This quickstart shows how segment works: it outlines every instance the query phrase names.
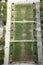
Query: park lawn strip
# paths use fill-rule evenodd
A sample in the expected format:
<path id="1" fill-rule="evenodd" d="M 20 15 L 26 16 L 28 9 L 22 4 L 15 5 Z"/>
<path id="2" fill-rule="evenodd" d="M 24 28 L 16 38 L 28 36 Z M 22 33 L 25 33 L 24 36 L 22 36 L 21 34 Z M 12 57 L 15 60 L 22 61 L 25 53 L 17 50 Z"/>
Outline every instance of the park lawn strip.
<path id="1" fill-rule="evenodd" d="M 30 6 L 26 8 L 25 18 L 27 21 L 32 20 L 33 20 L 33 10 L 32 6 Z"/>
<path id="2" fill-rule="evenodd" d="M 27 33 L 26 39 L 28 40 L 32 40 L 31 32 L 32 34 L 31 29 L 32 23 L 26 23 L 26 35 Z"/>
<path id="3" fill-rule="evenodd" d="M 11 43 L 13 48 L 12 49 L 13 61 L 18 61 L 20 57 L 20 47 L 21 49 L 20 44 L 19 42 L 13 42 Z"/>
<path id="4" fill-rule="evenodd" d="M 32 60 L 32 51 L 33 53 L 32 48 L 32 42 L 26 42 L 25 45 L 25 51 L 27 55 L 29 60 Z"/>
<path id="5" fill-rule="evenodd" d="M 21 13 L 21 6 L 17 5 L 15 5 L 15 13 L 16 11 L 15 18 L 16 21 L 21 21 L 22 20 Z"/>
<path id="6" fill-rule="evenodd" d="M 16 40 L 20 40 L 21 39 L 22 27 L 21 28 L 22 24 L 20 23 L 15 23 L 15 38 Z"/>
<path id="7" fill-rule="evenodd" d="M 34 44 L 33 49 L 33 61 L 36 63 L 38 63 L 38 53 L 37 46 L 37 42 L 32 43 Z"/>

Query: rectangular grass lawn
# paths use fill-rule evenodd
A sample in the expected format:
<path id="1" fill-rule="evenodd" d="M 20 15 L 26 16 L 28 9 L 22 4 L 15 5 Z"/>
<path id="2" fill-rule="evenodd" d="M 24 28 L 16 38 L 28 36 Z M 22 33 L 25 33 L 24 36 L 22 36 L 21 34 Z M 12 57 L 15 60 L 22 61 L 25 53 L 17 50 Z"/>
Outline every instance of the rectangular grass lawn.
<path id="1" fill-rule="evenodd" d="M 15 33 L 14 37 L 15 35 L 15 40 L 32 40 L 32 32 L 33 34 L 32 29 L 32 23 L 15 23 Z"/>
<path id="2" fill-rule="evenodd" d="M 10 53 L 11 51 L 13 52 L 9 54 L 12 55 L 12 63 L 14 61 L 15 62 L 19 62 L 24 61 L 22 62 L 26 61 L 24 62 L 28 61 L 32 61 L 37 62 L 37 43 L 35 42 L 11 42 L 10 45 L 11 43 L 10 48 Z M 24 49 L 25 52 L 23 52 Z M 23 57 L 22 55 L 23 53 Z M 25 57 L 24 58 L 24 56 L 25 56 Z M 10 56 L 10 58 L 11 58 L 11 57 Z M 21 59 L 22 59 L 22 60 L 21 61 Z"/>
<path id="3" fill-rule="evenodd" d="M 20 21 L 25 20 L 29 21 L 34 19 L 33 16 L 33 7 L 34 9 L 33 5 L 15 5 L 15 21 Z"/>

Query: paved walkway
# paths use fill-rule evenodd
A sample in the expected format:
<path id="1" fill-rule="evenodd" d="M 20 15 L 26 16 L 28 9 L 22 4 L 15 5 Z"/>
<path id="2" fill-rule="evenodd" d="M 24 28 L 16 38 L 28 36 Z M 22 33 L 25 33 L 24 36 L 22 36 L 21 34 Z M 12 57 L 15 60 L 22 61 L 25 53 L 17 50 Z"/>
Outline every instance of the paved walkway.
<path id="1" fill-rule="evenodd" d="M 27 3 L 39 2 L 39 0 L 9 0 L 10 3 L 21 4 L 27 4 L 25 3 L 29 4 Z"/>
<path id="2" fill-rule="evenodd" d="M 33 23 L 37 21 L 35 21 L 15 21 L 18 23 Z"/>
<path id="3" fill-rule="evenodd" d="M 42 62 L 43 62 L 42 59 L 42 45 L 41 32 L 41 28 L 40 15 L 40 2 L 39 2 L 37 3 L 36 4 L 36 25 L 37 37 L 37 42 L 38 54 L 38 59 L 39 65 L 43 65 Z"/>
<path id="4" fill-rule="evenodd" d="M 6 28 L 5 41 L 5 50 L 4 61 L 4 65 L 8 65 L 9 61 L 9 52 L 10 40 L 10 31 L 11 19 L 11 3 L 8 3 L 7 8 L 7 23 Z"/>
<path id="5" fill-rule="evenodd" d="M 21 64 L 17 63 L 15 64 L 9 64 L 12 65 L 37 65 L 39 64 L 34 64 L 22 63 Z"/>

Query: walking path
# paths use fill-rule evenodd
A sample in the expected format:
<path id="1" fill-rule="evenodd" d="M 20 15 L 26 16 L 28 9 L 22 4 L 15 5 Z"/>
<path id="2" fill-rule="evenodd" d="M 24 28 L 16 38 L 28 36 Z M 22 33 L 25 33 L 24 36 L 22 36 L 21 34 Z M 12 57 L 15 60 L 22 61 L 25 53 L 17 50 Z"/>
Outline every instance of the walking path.
<path id="1" fill-rule="evenodd" d="M 10 42 L 35 42 L 35 40 L 13 40 Z"/>
<path id="2" fill-rule="evenodd" d="M 4 61 L 4 65 L 8 65 L 9 63 L 9 50 L 10 46 L 9 48 L 10 44 L 10 32 L 11 20 L 11 3 L 8 2 L 7 5 L 7 23 L 6 28 L 5 41 L 5 48 Z"/>
<path id="3" fill-rule="evenodd" d="M 18 23 L 34 23 L 36 21 L 15 21 Z"/>
<path id="4" fill-rule="evenodd" d="M 43 65 L 42 62 L 43 64 L 42 57 L 42 45 L 41 32 L 41 28 L 40 15 L 40 2 L 39 2 L 37 3 L 36 4 L 36 25 L 37 37 L 37 42 L 38 54 L 38 59 L 39 65 Z"/>
<path id="5" fill-rule="evenodd" d="M 17 63 L 13 65 L 35 65 L 37 64 L 32 64 L 24 63 L 18 64 L 20 63 Z"/>

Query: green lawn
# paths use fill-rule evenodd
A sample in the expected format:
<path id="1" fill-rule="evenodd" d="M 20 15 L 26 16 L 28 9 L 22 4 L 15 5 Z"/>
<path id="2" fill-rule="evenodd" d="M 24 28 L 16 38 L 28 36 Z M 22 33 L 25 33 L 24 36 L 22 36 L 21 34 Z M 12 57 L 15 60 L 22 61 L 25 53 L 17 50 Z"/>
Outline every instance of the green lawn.
<path id="1" fill-rule="evenodd" d="M 25 56 L 24 58 L 25 60 L 29 60 L 28 61 L 30 60 L 31 61 L 37 62 L 37 57 L 38 59 L 37 54 L 37 43 L 36 42 L 32 43 L 34 42 L 25 42 L 24 45 L 25 55 L 27 58 L 25 59 Z M 12 52 L 12 61 L 19 61 L 20 63 L 21 59 L 21 55 L 22 53 L 21 52 L 22 46 L 21 46 L 23 42 L 22 43 L 20 42 L 11 42 L 10 45 L 11 43 L 10 48 L 10 52 Z M 11 53 L 10 54 L 11 56 Z M 22 59 L 22 61 L 23 61 L 23 60 Z"/>
<path id="2" fill-rule="evenodd" d="M 23 19 L 28 21 L 29 20 L 33 20 L 34 19 L 33 16 L 33 5 L 15 5 L 15 12 L 16 10 L 15 16 L 15 20 L 18 21 L 22 21 Z M 25 13 L 23 13 L 24 10 Z"/>
<path id="3" fill-rule="evenodd" d="M 25 30 L 24 34 L 26 34 L 26 37 L 23 39 L 30 40 L 32 39 L 32 30 L 31 32 L 32 28 L 31 30 L 32 26 L 32 23 L 23 23 L 25 24 L 21 23 L 15 23 L 15 39 L 18 40 L 22 40 L 23 38 L 22 33 L 23 35 L 23 30 Z"/>
<path id="4" fill-rule="evenodd" d="M 21 38 L 22 30 L 22 26 L 21 28 L 22 24 L 18 23 L 15 23 L 15 38 L 16 40 L 20 40 Z"/>
<path id="5" fill-rule="evenodd" d="M 14 61 L 18 61 L 20 57 L 20 49 L 21 51 L 20 43 L 18 42 L 12 42 L 10 48 L 10 52 L 12 52 L 12 56 L 13 54 L 12 59 Z"/>
<path id="6" fill-rule="evenodd" d="M 27 54 L 31 61 L 32 59 L 36 64 L 38 62 L 38 58 L 37 51 L 37 42 L 27 42 L 29 43 L 25 43 L 25 50 Z"/>
<path id="7" fill-rule="evenodd" d="M 32 58 L 33 54 L 33 48 L 32 47 L 33 43 L 31 42 L 26 42 L 25 45 L 25 51 L 28 56 L 28 59 L 30 60 L 34 59 Z"/>

